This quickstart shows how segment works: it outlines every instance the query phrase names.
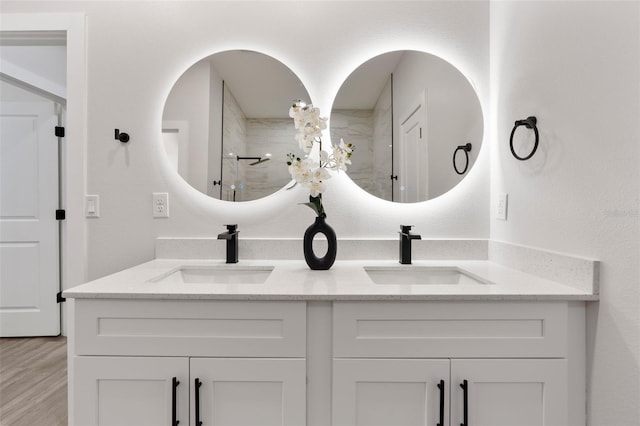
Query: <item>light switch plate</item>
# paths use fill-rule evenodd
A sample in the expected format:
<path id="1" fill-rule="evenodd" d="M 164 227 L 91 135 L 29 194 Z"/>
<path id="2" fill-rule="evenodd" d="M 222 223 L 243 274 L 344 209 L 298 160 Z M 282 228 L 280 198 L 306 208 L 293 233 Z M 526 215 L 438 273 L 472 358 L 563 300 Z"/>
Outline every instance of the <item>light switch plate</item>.
<path id="1" fill-rule="evenodd" d="M 85 195 L 85 216 L 88 218 L 95 218 L 99 217 L 99 195 Z"/>
<path id="2" fill-rule="evenodd" d="M 169 208 L 168 193 L 153 193 L 153 201 L 152 210 L 154 218 L 160 218 L 169 217 Z"/>
<path id="3" fill-rule="evenodd" d="M 508 194 L 504 193 L 499 193 L 501 194 L 497 194 L 496 218 L 500 220 L 507 220 L 508 197 Z"/>

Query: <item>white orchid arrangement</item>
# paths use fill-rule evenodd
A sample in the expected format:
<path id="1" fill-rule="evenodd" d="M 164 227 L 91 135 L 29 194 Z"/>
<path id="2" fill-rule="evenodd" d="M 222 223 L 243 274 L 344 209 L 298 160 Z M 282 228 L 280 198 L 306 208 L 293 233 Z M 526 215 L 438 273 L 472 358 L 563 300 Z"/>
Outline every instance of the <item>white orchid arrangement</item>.
<path id="1" fill-rule="evenodd" d="M 331 155 L 322 149 L 322 132 L 326 127 L 327 118 L 320 116 L 320 110 L 312 105 L 298 100 L 293 103 L 289 111 L 289 116 L 294 119 L 295 127 L 297 131 L 296 138 L 301 149 L 306 155 L 303 159 L 293 154 L 289 153 L 287 163 L 290 174 L 295 181 L 294 186 L 300 184 L 308 188 L 310 193 L 309 202 L 304 204 L 312 208 L 319 217 L 326 217 L 322 201 L 322 193 L 326 190 L 325 181 L 332 177 L 329 170 L 346 171 L 351 162 L 350 158 L 354 148 L 351 144 L 347 144 L 341 139 L 339 144 L 333 146 L 333 151 Z M 308 156 L 317 141 L 319 148 L 319 159 L 317 163 Z"/>

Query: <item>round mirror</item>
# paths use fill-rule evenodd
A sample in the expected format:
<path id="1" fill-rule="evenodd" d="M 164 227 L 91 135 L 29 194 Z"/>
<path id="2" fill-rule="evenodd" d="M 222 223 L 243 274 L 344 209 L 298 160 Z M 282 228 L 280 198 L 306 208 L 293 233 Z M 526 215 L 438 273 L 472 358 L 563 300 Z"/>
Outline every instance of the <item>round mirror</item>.
<path id="1" fill-rule="evenodd" d="M 280 62 L 266 55 L 254 51 L 236 50 L 217 53 L 203 59 L 192 66 L 177 80 L 168 97 L 163 111 L 162 141 L 171 165 L 190 185 L 209 196 L 226 201 L 248 201 L 264 197 L 277 191 L 290 182 L 291 177 L 285 165 L 286 154 L 297 148 L 294 123 L 288 114 L 293 100 L 310 98 L 307 91 L 294 73 Z"/>
<path id="2" fill-rule="evenodd" d="M 342 139 L 356 146 L 348 172 L 351 179 L 369 193 L 385 200 L 400 202 L 420 202 L 439 196 L 457 185 L 473 166 L 482 142 L 483 130 L 483 117 L 479 99 L 467 78 L 451 64 L 431 54 L 415 51 L 394 51 L 377 56 L 357 68 L 342 85 L 333 104 L 330 120 L 331 141 Z"/>

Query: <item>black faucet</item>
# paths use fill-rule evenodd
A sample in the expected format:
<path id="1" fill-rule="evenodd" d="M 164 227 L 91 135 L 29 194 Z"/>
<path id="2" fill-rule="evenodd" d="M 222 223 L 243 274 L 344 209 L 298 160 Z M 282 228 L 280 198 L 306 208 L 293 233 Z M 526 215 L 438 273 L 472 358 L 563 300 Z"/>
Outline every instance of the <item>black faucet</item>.
<path id="1" fill-rule="evenodd" d="M 413 234 L 409 231 L 411 231 L 412 225 L 400 225 L 400 229 L 399 254 L 399 262 L 402 264 L 412 264 L 411 247 L 411 240 L 416 239 L 421 239 L 421 235 Z"/>
<path id="2" fill-rule="evenodd" d="M 226 263 L 238 263 L 238 235 L 237 224 L 232 224 L 230 225 L 224 225 L 227 227 L 227 231 L 219 234 L 217 238 L 226 240 Z"/>

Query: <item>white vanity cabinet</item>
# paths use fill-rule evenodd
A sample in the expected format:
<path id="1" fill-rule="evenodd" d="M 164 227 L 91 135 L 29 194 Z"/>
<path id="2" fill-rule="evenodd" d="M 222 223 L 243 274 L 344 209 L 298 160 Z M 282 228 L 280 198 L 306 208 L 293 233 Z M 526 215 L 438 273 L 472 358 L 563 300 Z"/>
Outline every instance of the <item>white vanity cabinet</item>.
<path id="1" fill-rule="evenodd" d="M 553 301 L 355 300 L 248 300 L 120 299 L 80 298 L 71 300 L 73 326 L 70 342 L 70 422 L 75 425 L 117 424 L 122 425 L 200 425 L 306 425 L 310 426 L 379 425 L 492 425 L 585 425 L 585 371 L 584 302 Z"/>
<path id="2" fill-rule="evenodd" d="M 304 302 L 195 301 L 78 299 L 74 301 L 74 324 L 72 372 L 72 404 L 71 423 L 78 425 L 172 425 L 255 425 L 300 425 L 306 423 L 306 306 Z"/>
<path id="3" fill-rule="evenodd" d="M 570 348 L 571 341 L 584 343 L 584 338 L 568 339 L 569 330 L 585 333 L 578 316 L 584 315 L 583 308 L 562 302 L 535 303 L 501 302 L 416 302 L 356 303 L 334 303 L 333 310 L 333 425 L 510 425 L 555 425 L 584 424 L 584 371 L 584 361 L 580 355 L 570 359 L 581 348 Z M 569 384 L 575 375 L 577 382 L 573 389 L 575 401 L 570 397 Z"/>

